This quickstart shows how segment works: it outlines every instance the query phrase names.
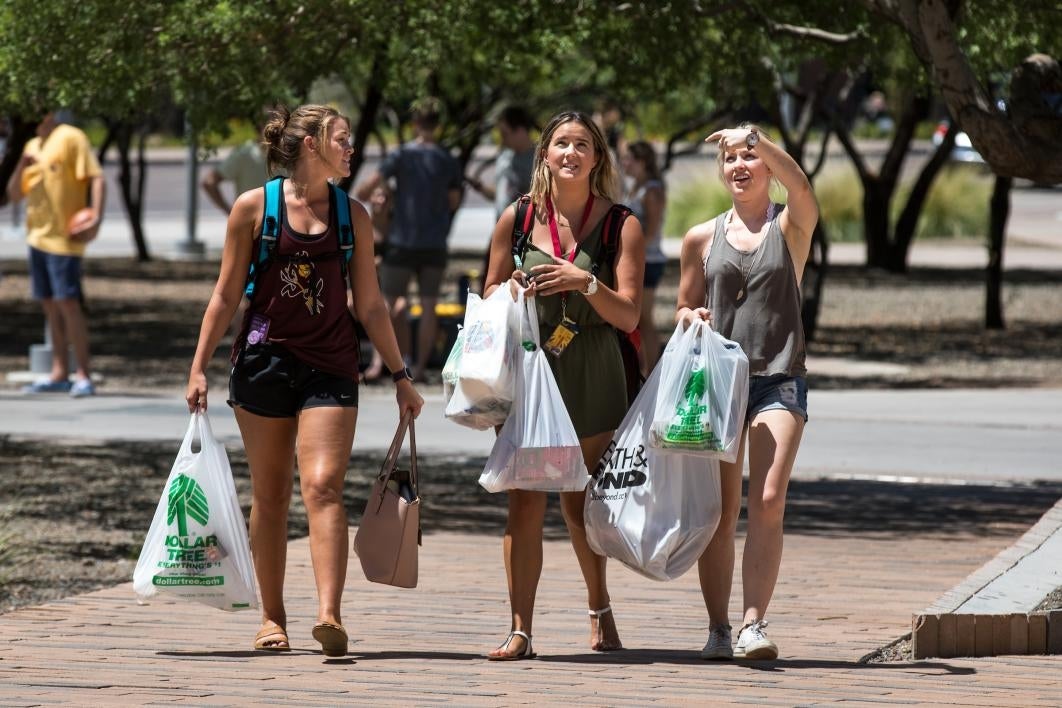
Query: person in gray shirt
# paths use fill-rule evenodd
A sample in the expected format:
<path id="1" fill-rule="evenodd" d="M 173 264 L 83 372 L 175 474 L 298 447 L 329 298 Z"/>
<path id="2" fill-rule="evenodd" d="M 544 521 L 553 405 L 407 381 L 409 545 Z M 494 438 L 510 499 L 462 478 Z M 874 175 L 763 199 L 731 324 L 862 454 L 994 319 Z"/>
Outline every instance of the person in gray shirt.
<path id="1" fill-rule="evenodd" d="M 801 319 L 800 284 L 819 210 L 810 182 L 798 164 L 755 125 L 744 125 L 714 132 L 706 141 L 719 143 L 719 174 L 732 199 L 732 209 L 688 230 L 682 245 L 676 321 L 688 326 L 695 321 L 706 321 L 721 335 L 739 344 L 749 359 L 748 398 L 741 450 L 735 463 L 720 462 L 722 514 L 712 540 L 698 562 L 702 593 L 709 616 L 709 637 L 701 653 L 702 659 L 777 659 L 779 647 L 766 636 L 764 617 L 773 595 L 781 563 L 786 491 L 808 415 L 804 332 Z M 728 612 L 735 561 L 735 535 L 742 497 L 743 455 L 748 454 L 747 524 L 742 559 L 743 621 L 734 646 Z M 788 192 L 785 205 L 771 202 L 771 180 L 776 178 Z"/>
<path id="2" fill-rule="evenodd" d="M 447 259 L 447 243 L 453 215 L 460 203 L 462 175 L 458 161 L 437 143 L 436 136 L 440 121 L 438 102 L 434 99 L 425 99 L 414 105 L 412 120 L 415 137 L 387 155 L 376 172 L 356 188 L 355 196 L 365 203 L 378 186 L 386 182 L 393 183 L 393 211 L 385 248 L 379 268 L 380 286 L 390 308 L 393 325 L 404 357 L 410 359 L 410 334 L 408 322 L 408 292 L 410 282 L 415 275 L 422 313 L 418 330 L 416 359 L 411 370 L 415 379 L 422 379 L 436 339 L 438 323 L 435 311 Z"/>

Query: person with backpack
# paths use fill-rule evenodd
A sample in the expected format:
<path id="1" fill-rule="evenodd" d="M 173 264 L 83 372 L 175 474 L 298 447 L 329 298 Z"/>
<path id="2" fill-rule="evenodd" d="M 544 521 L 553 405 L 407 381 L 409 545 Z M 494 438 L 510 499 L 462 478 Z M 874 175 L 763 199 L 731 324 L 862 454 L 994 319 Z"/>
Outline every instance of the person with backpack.
<path id="1" fill-rule="evenodd" d="M 615 203 L 619 189 L 616 165 L 602 133 L 589 116 L 572 110 L 555 115 L 543 130 L 536 149 L 530 194 L 506 209 L 493 229 L 486 295 L 511 279 L 529 288 L 527 295 L 535 298 L 543 345 L 550 353 L 550 365 L 581 445 L 587 469 L 595 469 L 629 405 L 624 357 L 616 331 L 633 332 L 639 320 L 645 249 L 641 226 L 636 218 L 627 218 L 631 210 Z M 510 490 L 504 551 L 512 615 L 511 630 L 502 644 L 487 655 L 490 660 L 516 660 L 533 658 L 532 621 L 536 591 L 542 567 L 542 532 L 547 499 L 545 492 Z M 587 588 L 591 650 L 608 651 L 623 648 L 612 612 L 606 580 L 606 559 L 594 553 L 588 545 L 583 518 L 584 492 L 561 493 L 562 510 Z"/>
<path id="2" fill-rule="evenodd" d="M 259 650 L 290 651 L 283 591 L 286 560 L 288 510 L 293 488 L 293 462 L 298 461 L 301 493 L 307 510 L 311 556 L 319 601 L 317 622 L 311 631 L 326 656 L 344 656 L 348 637 L 341 620 L 341 599 L 350 542 L 342 492 L 358 415 L 358 348 L 348 291 L 352 292 L 352 310 L 394 374 L 399 418 L 408 411 L 418 416 L 423 403 L 403 362 L 376 276 L 371 221 L 365 209 L 329 182 L 350 175 L 350 121 L 329 106 L 305 105 L 291 111 L 278 106 L 263 130 L 270 173 L 281 168 L 290 178 L 275 178 L 264 186 L 239 195 L 229 215 L 219 277 L 204 315 L 185 395 L 190 411 L 207 411 L 207 366 L 245 292 L 250 303 L 233 346 L 228 402 L 233 408 L 245 447 L 252 480 L 250 540 L 262 604 L 262 626 L 252 645 Z"/>
<path id="3" fill-rule="evenodd" d="M 733 201 L 732 209 L 688 230 L 682 245 L 676 320 L 687 325 L 696 320 L 707 320 L 721 335 L 740 344 L 749 360 L 749 390 L 743 438 L 735 463 L 720 462 L 722 513 L 716 532 L 698 563 L 701 590 L 709 616 L 709 636 L 700 656 L 705 659 L 776 659 L 779 647 L 766 636 L 764 617 L 775 588 L 781 562 L 786 491 L 807 418 L 805 343 L 801 317 L 800 284 L 819 210 L 810 182 L 796 162 L 758 127 L 746 123 L 740 127 L 716 131 L 705 140 L 719 143 L 718 172 Z M 743 622 L 734 647 L 728 613 L 735 560 L 735 532 L 741 504 L 744 456 L 747 449 L 749 472 L 746 535 L 742 560 Z M 775 204 L 768 189 L 775 178 L 787 191 L 786 205 Z"/>

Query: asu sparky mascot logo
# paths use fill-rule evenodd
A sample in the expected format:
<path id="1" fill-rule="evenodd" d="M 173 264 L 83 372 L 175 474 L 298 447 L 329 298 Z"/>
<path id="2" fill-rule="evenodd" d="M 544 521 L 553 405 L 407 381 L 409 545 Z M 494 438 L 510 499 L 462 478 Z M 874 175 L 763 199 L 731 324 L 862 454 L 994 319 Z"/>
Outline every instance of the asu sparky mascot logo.
<path id="1" fill-rule="evenodd" d="M 280 274 L 283 282 L 281 294 L 286 297 L 296 298 L 301 297 L 310 315 L 320 314 L 323 304 L 321 297 L 324 285 L 324 279 L 318 276 L 311 260 L 306 252 L 302 252 L 292 259 L 283 269 Z"/>

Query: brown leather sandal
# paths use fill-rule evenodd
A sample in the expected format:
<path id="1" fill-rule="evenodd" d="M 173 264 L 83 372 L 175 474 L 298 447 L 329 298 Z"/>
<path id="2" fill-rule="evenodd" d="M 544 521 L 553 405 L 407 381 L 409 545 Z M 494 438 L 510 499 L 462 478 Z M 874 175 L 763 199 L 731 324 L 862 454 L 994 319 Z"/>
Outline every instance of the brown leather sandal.
<path id="1" fill-rule="evenodd" d="M 275 623 L 271 622 L 261 628 L 255 637 L 254 644 L 254 650 L 273 651 L 290 651 L 291 649 L 288 636 L 284 628 Z"/>
<path id="2" fill-rule="evenodd" d="M 323 655 L 330 657 L 341 657 L 347 655 L 348 637 L 346 630 L 340 625 L 327 622 L 318 622 L 312 629 L 312 637 L 321 644 Z"/>

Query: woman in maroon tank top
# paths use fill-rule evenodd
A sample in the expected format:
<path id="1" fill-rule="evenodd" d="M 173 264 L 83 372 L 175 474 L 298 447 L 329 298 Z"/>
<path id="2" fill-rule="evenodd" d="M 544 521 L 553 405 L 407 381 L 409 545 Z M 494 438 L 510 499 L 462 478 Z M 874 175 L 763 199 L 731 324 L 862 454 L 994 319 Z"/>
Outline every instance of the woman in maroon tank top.
<path id="1" fill-rule="evenodd" d="M 799 285 L 818 215 L 817 203 L 806 175 L 790 156 L 753 125 L 714 132 L 706 141 L 719 143 L 719 175 L 732 198 L 733 208 L 705 223 L 692 227 L 683 238 L 676 320 L 686 323 L 699 319 L 709 321 L 723 335 L 740 343 L 750 360 L 749 400 L 744 437 L 735 463 L 720 463 L 722 512 L 717 531 L 699 562 L 701 590 L 709 615 L 709 638 L 700 655 L 705 659 L 775 659 L 778 653 L 777 645 L 765 636 L 763 619 L 774 590 L 780 566 L 786 490 L 807 417 L 803 330 L 800 319 Z M 732 647 L 728 610 L 735 560 L 735 533 L 741 502 L 743 458 L 747 449 L 749 470 L 748 521 L 742 564 L 744 614 L 736 645 Z M 788 190 L 785 207 L 771 203 L 769 187 L 774 177 Z"/>
<path id="2" fill-rule="evenodd" d="M 347 279 L 353 293 L 353 311 L 395 377 L 399 414 L 419 414 L 423 403 L 404 366 L 375 273 L 371 219 L 360 203 L 349 201 L 355 248 L 349 262 L 339 252 L 335 197 L 328 181 L 350 176 L 350 121 L 328 106 L 305 105 L 290 113 L 280 106 L 263 129 L 270 171 L 280 168 L 291 177 L 282 181 L 281 230 L 272 263 L 258 274 L 253 297 L 234 350 L 234 365 L 229 384 L 230 398 L 247 452 L 253 487 L 250 526 L 251 547 L 262 600 L 262 626 L 254 641 L 255 650 L 290 651 L 283 595 L 287 539 L 287 519 L 297 453 L 302 497 L 307 509 L 311 555 L 320 606 L 313 634 L 327 656 L 344 656 L 348 639 L 341 620 L 341 598 L 348 556 L 348 528 L 341 494 L 357 418 L 357 344 L 347 298 Z M 207 409 L 206 368 L 243 295 L 249 264 L 257 251 L 265 204 L 265 190 L 261 187 L 238 196 L 228 220 L 220 274 L 203 319 L 186 393 L 189 410 Z"/>

